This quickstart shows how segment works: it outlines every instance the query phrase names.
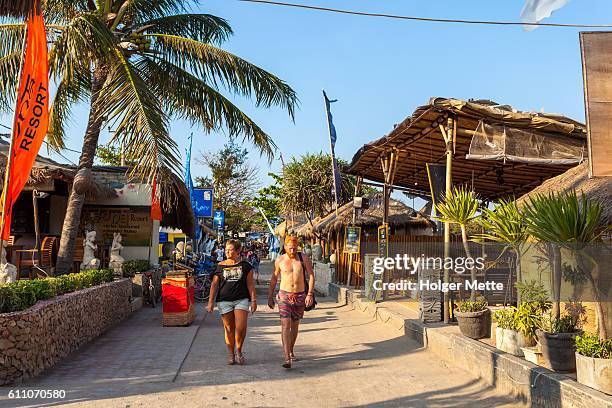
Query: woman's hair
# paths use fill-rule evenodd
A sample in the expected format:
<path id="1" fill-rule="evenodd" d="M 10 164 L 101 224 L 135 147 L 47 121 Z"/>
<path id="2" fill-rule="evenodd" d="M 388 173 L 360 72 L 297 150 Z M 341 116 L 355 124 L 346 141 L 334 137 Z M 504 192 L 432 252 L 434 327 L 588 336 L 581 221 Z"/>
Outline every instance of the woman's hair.
<path id="1" fill-rule="evenodd" d="M 226 242 L 225 246 L 232 245 L 233 249 L 238 252 L 241 250 L 242 246 L 242 244 L 240 240 L 236 239 L 230 239 Z"/>

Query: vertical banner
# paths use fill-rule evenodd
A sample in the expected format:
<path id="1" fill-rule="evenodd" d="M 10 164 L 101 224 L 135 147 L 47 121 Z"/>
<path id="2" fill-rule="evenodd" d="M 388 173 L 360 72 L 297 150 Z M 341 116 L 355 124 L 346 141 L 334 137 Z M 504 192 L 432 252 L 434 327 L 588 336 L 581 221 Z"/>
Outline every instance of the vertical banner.
<path id="1" fill-rule="evenodd" d="M 48 113 L 49 104 L 48 79 L 48 63 L 46 34 L 42 15 L 35 12 L 28 16 L 27 25 L 27 42 L 17 97 L 10 154 L 11 156 L 7 161 L 7 168 L 2 202 L 4 203 L 1 238 L 8 241 L 10 234 L 12 209 L 28 179 L 35 159 L 47 133 L 49 120 Z"/>
<path id="2" fill-rule="evenodd" d="M 333 123 L 333 118 L 330 107 L 332 103 L 337 102 L 337 100 L 330 100 L 323 89 L 323 93 L 326 111 L 326 115 L 330 140 L 330 150 L 332 165 L 332 170 L 334 190 L 333 192 L 336 209 L 338 208 L 341 192 L 342 184 L 342 179 L 337 165 L 337 161 L 335 155 L 335 146 L 337 139 L 337 135 L 335 127 Z"/>
<path id="3" fill-rule="evenodd" d="M 612 176 L 612 134 L 612 128 L 609 123 L 612 118 L 612 89 L 610 85 L 612 81 L 612 32 L 582 32 L 580 38 L 582 58 L 586 116 L 587 120 L 589 160 L 590 172 L 591 177 Z"/>

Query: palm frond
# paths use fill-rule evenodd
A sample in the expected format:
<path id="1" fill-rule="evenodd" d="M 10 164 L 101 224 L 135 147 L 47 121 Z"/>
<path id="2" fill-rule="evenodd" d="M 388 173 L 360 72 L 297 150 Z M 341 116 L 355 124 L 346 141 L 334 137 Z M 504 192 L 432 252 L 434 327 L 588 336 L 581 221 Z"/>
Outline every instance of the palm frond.
<path id="1" fill-rule="evenodd" d="M 49 53 L 49 72 L 51 77 L 57 80 L 75 75 L 75 71 L 85 72 L 90 70 L 96 60 L 99 63 L 109 60 L 114 54 L 116 40 L 113 34 L 95 13 L 82 12 L 65 27 L 56 39 Z"/>
<path id="2" fill-rule="evenodd" d="M 148 0 L 129 0 L 127 13 L 134 16 L 134 23 L 139 24 L 153 19 L 162 18 L 169 15 L 179 14 L 188 11 L 189 6 L 198 2 L 191 0 L 158 0 L 154 1 Z"/>
<path id="3" fill-rule="evenodd" d="M 220 43 L 226 40 L 233 32 L 230 26 L 226 20 L 209 14 L 182 14 L 159 18 L 144 22 L 141 25 L 144 31 L 170 35 L 188 38 L 197 41 L 207 43 Z"/>
<path id="4" fill-rule="evenodd" d="M 49 24 L 67 24 L 82 12 L 91 11 L 88 7 L 88 0 L 41 0 L 41 4 L 44 14 L 45 22 Z"/>
<path id="5" fill-rule="evenodd" d="M 69 122 L 71 113 L 71 109 L 75 103 L 84 102 L 88 99 L 90 92 L 91 79 L 90 75 L 84 76 L 79 74 L 71 78 L 66 77 L 60 82 L 57 88 L 54 99 L 50 107 L 49 116 L 50 118 L 47 139 L 50 147 L 54 150 L 58 151 L 65 148 L 65 130 L 67 122 Z"/>
<path id="6" fill-rule="evenodd" d="M 19 74 L 21 59 L 21 49 L 0 58 L 0 112 L 8 112 L 13 110 L 15 105 L 17 90 L 19 79 Z"/>
<path id="7" fill-rule="evenodd" d="M 189 120 L 195 123 L 202 124 L 207 131 L 215 131 L 225 127 L 231 138 L 241 135 L 257 146 L 259 150 L 271 160 L 274 156 L 276 146 L 273 141 L 253 120 L 215 89 L 209 86 L 198 78 L 178 67 L 165 61 L 153 61 L 149 59 L 143 59 L 139 67 L 144 74 L 147 82 L 158 87 L 158 94 L 163 95 L 164 109 L 172 117 Z"/>
<path id="8" fill-rule="evenodd" d="M 131 176 L 150 179 L 161 168 L 166 168 L 178 173 L 181 167 L 177 145 L 169 136 L 167 118 L 161 110 L 159 99 L 152 89 L 139 74 L 131 61 L 127 60 L 120 50 L 116 50 L 117 62 L 112 68 L 98 98 L 99 106 L 95 107 L 100 114 L 108 118 L 115 118 L 116 129 L 111 143 L 121 142 L 126 148 L 128 156 L 139 157 L 138 165 L 132 171 Z"/>
<path id="9" fill-rule="evenodd" d="M 25 33 L 26 33 L 25 24 L 0 24 L 0 56 L 5 56 L 14 52 L 22 49 Z"/>
<path id="10" fill-rule="evenodd" d="M 190 71 L 210 84 L 216 86 L 220 83 L 233 93 L 253 98 L 257 106 L 264 107 L 279 106 L 285 108 L 292 118 L 298 101 L 295 91 L 282 80 L 270 73 L 228 52 L 208 44 L 172 35 L 153 33 L 144 35 L 153 39 L 153 49 L 160 53 L 160 57 L 186 70 Z"/>

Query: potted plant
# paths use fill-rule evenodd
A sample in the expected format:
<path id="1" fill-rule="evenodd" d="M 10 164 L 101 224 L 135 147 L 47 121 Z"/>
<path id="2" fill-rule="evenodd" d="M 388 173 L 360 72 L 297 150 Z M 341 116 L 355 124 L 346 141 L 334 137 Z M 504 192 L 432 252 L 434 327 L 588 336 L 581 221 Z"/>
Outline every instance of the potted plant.
<path id="1" fill-rule="evenodd" d="M 576 347 L 576 363 L 577 381 L 587 386 L 608 394 L 612 395 L 612 340 L 602 340 L 596 334 L 585 333 L 575 337 Z"/>
<path id="2" fill-rule="evenodd" d="M 576 362 L 575 355 L 576 349 L 575 344 L 576 338 L 581 332 L 582 325 L 586 320 L 586 309 L 578 302 L 568 302 L 565 306 L 565 313 L 559 318 L 549 315 L 543 320 L 542 329 L 537 331 L 538 341 L 541 348 L 545 366 L 555 371 L 566 372 L 572 372 L 576 370 Z"/>
<path id="3" fill-rule="evenodd" d="M 490 336 L 490 310 L 487 306 L 487 302 L 483 297 L 475 301 L 463 301 L 459 303 L 454 313 L 459 325 L 462 334 L 467 337 L 474 339 L 478 339 Z"/>
<path id="4" fill-rule="evenodd" d="M 535 340 L 531 337 L 524 336 L 519 330 L 517 322 L 517 308 L 513 307 L 499 309 L 493 313 L 493 319 L 497 322 L 496 335 L 496 348 L 505 352 L 518 356 L 523 356 L 523 352 L 520 348 L 535 345 Z"/>

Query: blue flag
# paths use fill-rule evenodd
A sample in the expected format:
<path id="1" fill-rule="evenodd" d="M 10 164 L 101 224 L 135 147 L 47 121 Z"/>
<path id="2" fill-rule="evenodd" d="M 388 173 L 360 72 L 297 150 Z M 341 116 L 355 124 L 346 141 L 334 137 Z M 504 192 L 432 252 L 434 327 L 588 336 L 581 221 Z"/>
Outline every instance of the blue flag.
<path id="1" fill-rule="evenodd" d="M 331 157 L 332 161 L 332 171 L 334 179 L 334 185 L 332 193 L 334 197 L 335 203 L 337 209 L 340 196 L 342 183 L 340 173 L 337 165 L 337 161 L 335 157 L 335 146 L 337 139 L 337 135 L 335 127 L 333 123 L 333 118 L 330 107 L 331 103 L 337 102 L 337 100 L 330 100 L 323 89 L 323 94 L 325 102 L 329 134 L 330 134 Z"/>
<path id="2" fill-rule="evenodd" d="M 191 134 L 189 138 L 190 143 L 189 147 L 186 151 L 185 181 L 185 184 L 188 190 L 190 198 L 192 209 L 193 207 L 194 217 L 196 213 L 197 215 L 198 203 L 194 192 L 194 188 L 190 170 L 190 162 L 191 158 L 192 144 L 193 134 Z M 201 232 L 196 218 L 195 222 L 196 228 L 196 240 L 200 240 Z"/>

